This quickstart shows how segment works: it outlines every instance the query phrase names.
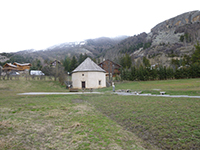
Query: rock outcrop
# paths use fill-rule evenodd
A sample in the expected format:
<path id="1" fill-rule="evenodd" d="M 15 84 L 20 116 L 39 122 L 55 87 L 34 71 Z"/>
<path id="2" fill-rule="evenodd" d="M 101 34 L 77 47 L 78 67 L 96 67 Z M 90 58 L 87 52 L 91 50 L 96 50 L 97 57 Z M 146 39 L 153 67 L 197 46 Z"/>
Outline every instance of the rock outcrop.
<path id="1" fill-rule="evenodd" d="M 169 30 L 173 28 L 179 27 L 187 24 L 193 24 L 199 22 L 200 22 L 200 11 L 191 11 L 193 12 L 189 12 L 182 14 L 170 19 L 160 23 L 151 29 L 151 32 L 156 33 L 157 33 L 164 30 Z"/>
<path id="2" fill-rule="evenodd" d="M 171 59 L 181 59 L 185 55 L 191 55 L 194 50 L 194 45 L 198 41 L 200 41 L 200 11 L 192 11 L 177 16 L 170 19 L 164 21 L 152 28 L 150 33 L 142 33 L 138 35 L 135 35 L 124 40 L 119 43 L 110 49 L 106 51 L 104 58 L 108 58 L 114 60 L 119 58 L 126 53 L 130 54 L 131 58 L 140 62 L 145 55 L 150 60 L 151 64 L 160 64 L 168 66 L 171 64 Z"/>
<path id="3" fill-rule="evenodd" d="M 149 35 L 149 38 L 151 38 L 153 42 L 152 43 L 153 46 L 165 43 L 166 44 L 170 43 L 171 44 L 182 42 L 180 40 L 181 35 L 182 36 L 184 36 L 184 34 L 188 34 L 189 37 L 190 35 L 190 42 L 195 42 L 199 39 L 200 31 L 200 24 L 199 26 L 200 20 L 200 11 L 191 11 L 193 12 L 189 12 L 182 14 L 170 19 L 160 23 L 151 29 L 151 32 L 147 35 Z"/>

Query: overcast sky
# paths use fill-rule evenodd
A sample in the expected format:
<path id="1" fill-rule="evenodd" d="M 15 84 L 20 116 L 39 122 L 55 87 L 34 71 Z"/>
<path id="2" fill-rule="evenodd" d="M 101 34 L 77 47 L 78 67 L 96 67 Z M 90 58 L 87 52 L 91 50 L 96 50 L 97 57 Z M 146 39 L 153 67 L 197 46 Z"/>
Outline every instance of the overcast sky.
<path id="1" fill-rule="evenodd" d="M 31 49 L 41 50 L 56 44 L 67 42 L 85 40 L 83 39 L 95 38 L 103 36 L 109 37 L 113 37 L 121 35 L 127 35 L 131 36 L 139 34 L 143 32 L 149 33 L 151 29 L 157 24 L 168 19 L 189 11 L 199 10 L 200 2 L 199 0 L 192 0 L 188 1 L 178 0 L 167 0 L 163 1 L 159 0 L 0 0 L 0 52 L 14 52 L 22 50 Z"/>

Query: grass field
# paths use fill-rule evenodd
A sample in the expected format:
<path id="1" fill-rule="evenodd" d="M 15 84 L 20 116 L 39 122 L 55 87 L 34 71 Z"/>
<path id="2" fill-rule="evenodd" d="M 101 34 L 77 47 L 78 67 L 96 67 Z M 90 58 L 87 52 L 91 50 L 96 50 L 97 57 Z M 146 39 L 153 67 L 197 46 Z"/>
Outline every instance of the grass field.
<path id="1" fill-rule="evenodd" d="M 200 96 L 200 79 L 198 78 L 196 79 L 187 79 L 171 80 L 167 80 L 149 81 L 145 81 L 127 82 L 123 82 L 117 83 L 115 84 L 115 88 L 116 90 L 123 89 L 129 89 L 132 91 L 141 91 L 144 93 L 160 94 L 159 93 L 160 91 L 164 91 L 167 93 L 165 94 L 176 95 L 185 95 L 196 96 Z M 112 90 L 112 87 L 108 88 L 101 89 L 98 91 L 103 91 Z"/>
<path id="2" fill-rule="evenodd" d="M 115 121 L 122 126 L 127 130 L 132 132 L 144 140 L 152 144 L 157 146 L 162 149 L 196 149 L 200 147 L 200 99 L 190 99 L 184 98 L 180 99 L 178 98 L 142 97 L 132 96 L 104 95 L 98 96 L 94 95 L 88 98 L 87 96 L 87 101 L 95 106 L 95 108 L 111 119 Z M 148 144 L 144 147 L 149 148 Z"/>
<path id="3" fill-rule="evenodd" d="M 16 95 L 17 93 L 26 92 L 38 92 L 53 91 L 66 92 L 67 90 L 57 82 L 51 81 L 27 81 L 20 79 L 21 80 L 4 81 L 0 81 L 0 149 L 143 149 L 142 146 L 143 141 L 138 138 L 132 133 L 125 130 L 114 121 L 110 119 L 97 110 L 91 105 L 88 103 L 84 102 L 81 95 L 69 95 L 23 96 Z"/>
<path id="4" fill-rule="evenodd" d="M 96 90 L 105 92 L 105 94 L 97 95 L 62 95 L 28 96 L 20 96 L 16 93 L 29 92 L 66 92 L 65 87 L 54 81 L 27 81 L 21 78 L 20 80 L 4 81 L 0 80 L 0 149 L 146 149 L 198 149 L 200 146 L 200 99 L 180 98 L 153 97 L 121 96 L 112 94 L 112 88 L 107 88 Z M 200 79 L 188 79 L 185 80 L 149 81 L 145 82 L 128 82 L 116 84 L 116 89 L 130 89 L 133 91 L 151 92 L 156 93 L 158 88 L 168 94 L 200 95 Z"/>

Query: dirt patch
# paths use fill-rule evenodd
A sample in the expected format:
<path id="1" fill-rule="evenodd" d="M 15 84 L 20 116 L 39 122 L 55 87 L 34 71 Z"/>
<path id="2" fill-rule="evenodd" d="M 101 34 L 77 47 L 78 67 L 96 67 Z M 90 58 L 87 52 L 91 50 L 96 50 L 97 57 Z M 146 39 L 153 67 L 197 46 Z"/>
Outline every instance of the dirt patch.
<path id="1" fill-rule="evenodd" d="M 73 109 L 78 112 L 75 114 L 84 114 L 89 111 L 91 111 L 91 107 L 90 107 L 86 105 L 81 104 L 81 105 L 74 106 Z"/>
<path id="2" fill-rule="evenodd" d="M 108 146 L 110 150 L 111 149 L 118 150 L 122 150 L 122 149 L 118 144 L 114 143 L 113 143 Z"/>
<path id="3" fill-rule="evenodd" d="M 57 117 L 61 116 L 65 114 L 65 112 L 54 111 L 50 111 L 47 115 L 43 116 L 48 118 L 49 117 L 50 118 Z"/>
<path id="4" fill-rule="evenodd" d="M 81 99 L 74 99 L 73 98 L 72 103 L 82 103 L 85 102 Z"/>
<path id="5" fill-rule="evenodd" d="M 0 87 L 0 91 L 6 91 L 11 90 L 7 87 Z"/>
<path id="6" fill-rule="evenodd" d="M 7 113 L 11 111 L 11 109 L 9 108 L 4 107 L 6 108 L 2 108 L 1 107 L 0 112 L 4 113 L 7 112 Z"/>
<path id="7" fill-rule="evenodd" d="M 11 127 L 11 122 L 9 121 L 4 120 L 0 122 L 0 129 L 7 128 Z"/>
<path id="8" fill-rule="evenodd" d="M 152 89 L 155 91 L 160 91 L 162 89 Z"/>
<path id="9" fill-rule="evenodd" d="M 75 123 L 69 128 L 73 128 L 73 129 L 77 127 L 83 126 L 83 124 L 79 123 Z"/>

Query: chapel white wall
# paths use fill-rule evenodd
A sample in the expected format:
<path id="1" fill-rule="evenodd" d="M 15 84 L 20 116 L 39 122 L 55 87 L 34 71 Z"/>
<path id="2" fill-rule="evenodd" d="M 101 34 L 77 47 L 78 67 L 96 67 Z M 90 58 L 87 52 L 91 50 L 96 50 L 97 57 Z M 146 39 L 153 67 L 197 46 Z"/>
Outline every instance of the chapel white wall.
<path id="1" fill-rule="evenodd" d="M 106 76 L 104 72 L 76 72 L 72 74 L 72 82 L 73 88 L 77 88 L 81 89 L 82 87 L 82 81 L 85 81 L 86 85 L 86 88 L 101 88 L 106 87 Z M 101 85 L 99 85 L 99 81 L 101 81 Z M 84 73 L 84 77 L 83 75 Z"/>

